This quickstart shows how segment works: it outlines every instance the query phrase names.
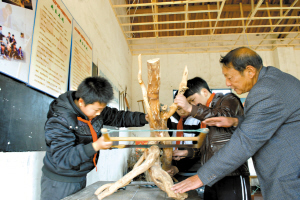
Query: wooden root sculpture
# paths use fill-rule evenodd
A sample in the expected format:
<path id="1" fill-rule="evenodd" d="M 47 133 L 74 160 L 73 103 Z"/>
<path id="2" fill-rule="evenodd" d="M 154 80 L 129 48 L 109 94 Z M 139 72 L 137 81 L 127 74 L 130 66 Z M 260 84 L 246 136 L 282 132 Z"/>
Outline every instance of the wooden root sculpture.
<path id="1" fill-rule="evenodd" d="M 160 151 L 157 145 L 153 145 L 151 148 L 147 149 L 135 165 L 132 171 L 131 171 L 115 183 L 107 184 L 100 187 L 95 193 L 98 197 L 98 199 L 102 199 L 112 194 L 120 188 L 129 184 L 133 178 L 148 170 L 150 176 L 152 180 L 159 188 L 167 193 L 168 197 L 178 200 L 182 200 L 187 198 L 187 193 L 180 194 L 178 193 L 174 193 L 171 189 L 173 182 L 171 177 L 166 171 L 170 169 L 172 160 L 172 148 L 164 148 L 162 158 L 160 158 Z M 142 79 L 141 69 L 142 71 L 141 54 L 138 58 L 139 66 L 138 80 L 142 90 L 145 105 L 149 118 L 149 122 L 150 128 L 157 130 L 163 130 L 167 129 L 167 119 L 173 115 L 177 109 L 177 105 L 173 103 L 168 111 L 167 106 L 160 107 L 159 97 L 160 77 L 160 60 L 158 59 L 147 60 L 148 72 L 148 90 L 146 87 Z M 183 94 L 186 89 L 188 73 L 187 67 L 185 67 L 181 83 L 180 82 L 178 94 Z M 168 132 L 162 132 L 151 132 L 151 137 L 169 137 Z M 158 141 L 149 141 L 150 144 L 158 144 Z M 171 141 L 162 141 L 163 144 L 171 144 Z"/>

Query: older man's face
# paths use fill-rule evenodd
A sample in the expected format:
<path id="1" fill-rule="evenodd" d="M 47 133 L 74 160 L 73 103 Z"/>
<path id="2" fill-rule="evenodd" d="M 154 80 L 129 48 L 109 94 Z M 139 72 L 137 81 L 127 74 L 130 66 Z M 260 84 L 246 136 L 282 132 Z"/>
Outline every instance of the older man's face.
<path id="1" fill-rule="evenodd" d="M 231 67 L 228 68 L 223 66 L 222 68 L 222 72 L 225 77 L 226 81 L 226 85 L 235 91 L 239 95 L 244 93 L 249 92 L 253 85 L 252 84 L 252 80 L 247 72 L 247 69 L 245 70 L 243 74 Z"/>

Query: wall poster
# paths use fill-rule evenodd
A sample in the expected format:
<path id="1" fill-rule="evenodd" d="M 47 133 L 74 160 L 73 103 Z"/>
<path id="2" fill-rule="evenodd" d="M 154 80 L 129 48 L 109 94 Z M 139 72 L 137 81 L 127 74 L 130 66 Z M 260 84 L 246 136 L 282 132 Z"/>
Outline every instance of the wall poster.
<path id="1" fill-rule="evenodd" d="M 19 80 L 23 82 L 28 82 L 28 78 L 30 58 L 32 41 L 33 27 L 36 8 L 36 0 L 27 0 L 23 1 L 17 0 L 2 0 L 2 3 L 0 0 L 0 40 L 1 44 L 0 59 L 0 71 Z"/>
<path id="2" fill-rule="evenodd" d="M 45 92 L 53 96 L 57 97 L 61 94 L 67 91 L 68 81 L 69 65 L 72 30 L 72 17 L 71 15 L 61 0 L 39 0 L 38 2 L 35 21 L 30 68 L 29 77 L 29 85 Z"/>
<path id="3" fill-rule="evenodd" d="M 92 65 L 93 67 L 92 56 L 93 52 L 92 51 L 92 43 L 76 21 L 74 19 L 73 21 L 73 27 L 72 48 L 71 58 L 70 79 L 70 90 L 77 90 L 78 85 L 87 77 L 92 76 Z"/>

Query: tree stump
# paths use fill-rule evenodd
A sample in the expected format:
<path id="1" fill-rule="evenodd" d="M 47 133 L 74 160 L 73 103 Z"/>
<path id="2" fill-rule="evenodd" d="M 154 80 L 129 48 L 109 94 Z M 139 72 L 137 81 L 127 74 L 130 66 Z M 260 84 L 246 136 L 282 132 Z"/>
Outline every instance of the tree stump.
<path id="1" fill-rule="evenodd" d="M 171 189 L 173 182 L 171 177 L 166 171 L 170 169 L 172 160 L 172 148 L 164 148 L 162 158 L 160 158 L 160 150 L 157 145 L 153 145 L 151 148 L 147 149 L 135 165 L 131 171 L 115 183 L 107 184 L 102 186 L 96 190 L 95 195 L 97 195 L 99 200 L 104 198 L 112 194 L 120 188 L 129 184 L 133 178 L 148 170 L 150 176 L 152 180 L 159 188 L 167 193 L 168 197 L 178 200 L 182 200 L 188 197 L 187 193 L 179 194 L 174 193 Z M 160 130 L 167 130 L 167 119 L 173 115 L 177 109 L 177 105 L 173 103 L 168 111 L 167 106 L 160 107 L 159 97 L 160 79 L 160 59 L 147 60 L 148 74 L 148 87 L 147 89 L 142 79 L 142 71 L 141 54 L 138 58 L 139 66 L 138 80 L 142 90 L 144 103 L 149 117 L 149 124 L 151 129 Z M 178 94 L 183 94 L 186 89 L 188 73 L 187 67 L 185 67 L 183 74 L 182 80 L 179 86 Z M 169 137 L 168 132 L 163 131 L 161 132 L 151 132 L 151 137 Z M 149 144 L 157 144 L 160 142 L 157 141 L 149 141 Z M 162 141 L 163 144 L 171 144 L 171 141 Z"/>

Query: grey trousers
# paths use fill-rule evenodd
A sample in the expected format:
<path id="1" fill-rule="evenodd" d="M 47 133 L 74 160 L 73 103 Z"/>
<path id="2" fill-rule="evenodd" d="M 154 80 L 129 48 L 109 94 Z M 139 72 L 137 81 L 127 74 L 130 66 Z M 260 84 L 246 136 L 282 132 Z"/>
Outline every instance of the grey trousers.
<path id="1" fill-rule="evenodd" d="M 41 200 L 59 200 L 64 198 L 79 191 L 84 188 L 85 188 L 86 184 L 86 180 L 81 182 L 75 183 L 71 182 L 63 182 L 57 181 L 50 179 L 43 174 L 41 180 Z"/>

